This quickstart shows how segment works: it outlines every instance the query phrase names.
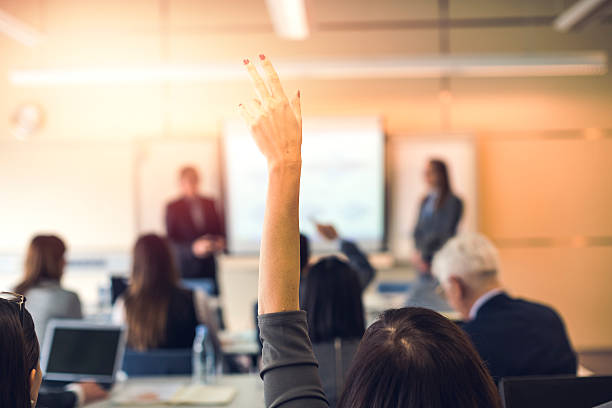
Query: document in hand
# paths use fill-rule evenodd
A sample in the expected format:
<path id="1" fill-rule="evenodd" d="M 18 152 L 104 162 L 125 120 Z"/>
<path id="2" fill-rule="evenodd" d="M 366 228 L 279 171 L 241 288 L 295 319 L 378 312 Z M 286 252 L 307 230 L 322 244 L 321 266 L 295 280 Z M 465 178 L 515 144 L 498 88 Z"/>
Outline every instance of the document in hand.
<path id="1" fill-rule="evenodd" d="M 118 396 L 113 399 L 115 403 L 121 405 L 149 405 L 153 404 L 182 405 L 227 405 L 233 400 L 237 393 L 236 388 L 229 386 L 205 385 L 163 385 L 159 384 L 153 385 L 143 385 L 139 384 L 129 386 L 120 392 Z"/>

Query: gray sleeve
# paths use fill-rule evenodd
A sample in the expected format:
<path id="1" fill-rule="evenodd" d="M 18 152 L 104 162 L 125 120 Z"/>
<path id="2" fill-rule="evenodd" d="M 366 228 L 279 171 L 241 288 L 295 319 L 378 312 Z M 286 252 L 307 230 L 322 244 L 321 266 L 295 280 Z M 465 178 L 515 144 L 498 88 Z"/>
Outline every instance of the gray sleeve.
<path id="1" fill-rule="evenodd" d="M 263 348 L 262 355 L 262 368 L 261 375 L 264 381 L 264 391 L 266 407 L 273 408 L 279 407 L 288 408 L 328 408 L 328 403 L 321 384 L 318 372 L 318 364 L 314 356 L 307 328 L 306 311 L 295 311 L 260 315 L 258 321 Z"/>

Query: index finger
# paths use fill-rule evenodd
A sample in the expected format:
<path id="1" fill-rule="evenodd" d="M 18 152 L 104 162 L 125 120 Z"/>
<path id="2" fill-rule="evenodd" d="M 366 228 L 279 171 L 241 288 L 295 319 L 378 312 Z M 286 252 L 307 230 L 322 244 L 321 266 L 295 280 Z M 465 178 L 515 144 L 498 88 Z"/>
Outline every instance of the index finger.
<path id="1" fill-rule="evenodd" d="M 251 78 L 253 84 L 260 98 L 264 101 L 270 97 L 270 93 L 267 88 L 263 80 L 259 74 L 255 66 L 247 59 L 243 61 Z"/>
<path id="2" fill-rule="evenodd" d="M 269 59 L 264 55 L 260 53 L 259 57 L 261 61 L 261 64 L 266 74 L 266 81 L 271 91 L 272 97 L 278 98 L 287 99 L 278 75 Z"/>

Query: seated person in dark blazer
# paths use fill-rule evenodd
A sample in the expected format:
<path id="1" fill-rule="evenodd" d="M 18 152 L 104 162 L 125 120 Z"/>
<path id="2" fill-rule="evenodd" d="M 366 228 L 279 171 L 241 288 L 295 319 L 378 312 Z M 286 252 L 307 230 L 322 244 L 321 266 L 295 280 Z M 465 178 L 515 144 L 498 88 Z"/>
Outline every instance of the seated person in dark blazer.
<path id="1" fill-rule="evenodd" d="M 428 162 L 425 172 L 425 181 L 430 192 L 421 202 L 418 219 L 413 234 L 416 250 L 413 262 L 420 273 L 429 274 L 431 261 L 436 251 L 440 249 L 448 239 L 452 238 L 456 233 L 457 227 L 463 213 L 463 201 L 453 193 L 447 168 L 445 162 L 437 159 L 433 159 Z"/>
<path id="2" fill-rule="evenodd" d="M 370 263 L 366 254 L 360 249 L 356 243 L 348 239 L 341 237 L 334 226 L 330 224 L 323 224 L 317 223 L 315 225 L 319 234 L 328 241 L 338 241 L 340 251 L 346 258 L 351 267 L 357 274 L 361 291 L 363 292 L 374 278 L 376 274 L 376 271 Z"/>
<path id="3" fill-rule="evenodd" d="M 361 251 L 357 244 L 349 240 L 341 238 L 333 225 L 320 224 L 316 224 L 317 231 L 326 239 L 331 241 L 338 240 L 340 252 L 347 258 L 348 263 L 357 276 L 359 284 L 360 294 L 364 291 L 376 275 L 376 271 L 370 263 L 366 254 Z M 311 251 L 309 238 L 300 232 L 300 276 L 299 291 L 302 308 L 305 300 L 305 292 L 307 284 L 307 279 L 310 266 Z M 258 306 L 256 302 L 254 309 L 255 325 L 258 332 L 257 316 Z M 256 336 L 259 342 L 259 331 Z"/>
<path id="4" fill-rule="evenodd" d="M 214 200 L 201 196 L 198 191 L 199 177 L 197 170 L 193 167 L 187 166 L 180 170 L 180 185 L 183 196 L 167 205 L 165 218 L 166 222 L 167 235 L 175 252 L 182 278 L 210 278 L 214 280 L 217 293 L 218 291 L 215 254 L 223 250 L 225 246 L 223 230 L 223 223 L 216 209 Z"/>
<path id="5" fill-rule="evenodd" d="M 577 368 L 576 354 L 572 348 L 562 319 L 551 307 L 511 297 L 505 292 L 498 279 L 499 266 L 497 252 L 492 243 L 481 234 L 465 234 L 452 239 L 435 255 L 432 266 L 432 272 L 438 279 L 450 305 L 461 314 L 465 321 L 463 328 L 468 334 L 496 381 L 511 376 L 576 374 Z"/>

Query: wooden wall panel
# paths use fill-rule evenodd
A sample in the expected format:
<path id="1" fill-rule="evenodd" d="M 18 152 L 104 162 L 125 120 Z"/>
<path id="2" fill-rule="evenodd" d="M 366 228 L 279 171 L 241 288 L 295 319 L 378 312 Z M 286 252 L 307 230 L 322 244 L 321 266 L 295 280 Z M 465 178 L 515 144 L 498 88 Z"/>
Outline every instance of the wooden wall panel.
<path id="1" fill-rule="evenodd" d="M 564 318 L 575 346 L 580 349 L 592 349 L 612 347 L 612 226 L 612 140 L 606 136 L 593 139 L 570 133 L 558 138 L 536 134 L 496 135 L 481 135 L 479 154 L 481 230 L 494 240 L 500 249 L 503 281 L 513 294 L 548 303 L 556 308 Z"/>

